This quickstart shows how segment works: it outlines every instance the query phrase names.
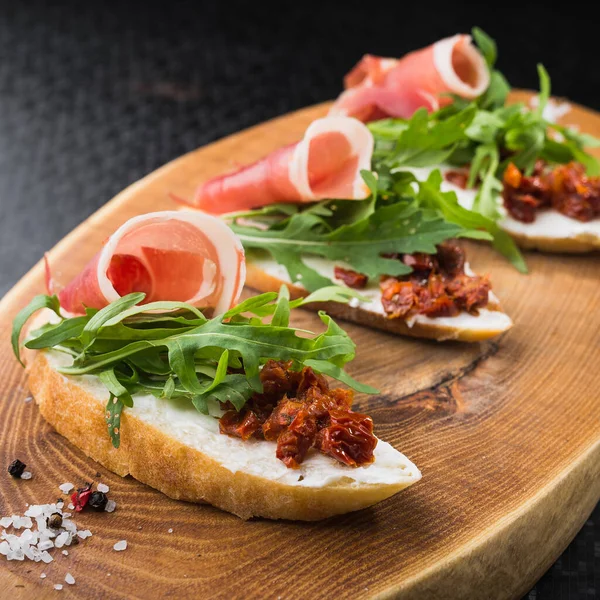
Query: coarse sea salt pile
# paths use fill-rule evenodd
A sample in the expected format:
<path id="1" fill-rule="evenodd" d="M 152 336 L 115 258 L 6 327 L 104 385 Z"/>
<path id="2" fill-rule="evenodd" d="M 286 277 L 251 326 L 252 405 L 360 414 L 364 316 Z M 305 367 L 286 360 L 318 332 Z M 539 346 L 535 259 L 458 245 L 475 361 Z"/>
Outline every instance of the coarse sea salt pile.
<path id="1" fill-rule="evenodd" d="M 70 519 L 71 513 L 63 512 L 64 502 L 29 506 L 23 516 L 15 515 L 0 518 L 0 526 L 2 530 L 0 537 L 0 555 L 5 556 L 7 560 L 14 560 L 23 561 L 27 559 L 37 562 L 49 563 L 54 560 L 50 552 L 54 549 L 59 549 L 65 546 L 70 546 L 77 538 L 84 539 L 93 535 L 89 530 L 78 530 L 75 522 Z M 63 522 L 59 528 L 53 529 L 48 526 L 48 519 L 54 514 L 59 514 Z M 8 529 L 13 529 L 16 533 L 8 533 Z"/>

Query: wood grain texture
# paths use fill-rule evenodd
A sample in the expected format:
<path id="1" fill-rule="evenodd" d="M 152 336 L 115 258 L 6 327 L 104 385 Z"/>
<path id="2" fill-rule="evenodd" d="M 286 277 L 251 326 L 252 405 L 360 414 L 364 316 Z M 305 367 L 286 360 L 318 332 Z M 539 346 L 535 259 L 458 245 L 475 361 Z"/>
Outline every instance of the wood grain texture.
<path id="1" fill-rule="evenodd" d="M 486 246 L 471 244 L 468 250 L 474 270 L 493 274 L 494 289 L 516 326 L 502 338 L 492 342 L 469 345 L 404 339 L 347 324 L 347 329 L 358 345 L 358 355 L 350 374 L 381 389 L 380 396 L 358 399 L 359 408 L 373 415 L 377 434 L 405 453 L 423 470 L 423 481 L 372 509 L 314 524 L 256 520 L 245 522 L 211 507 L 176 502 L 130 478 L 119 478 L 90 460 L 46 424 L 33 402 L 23 402 L 28 393 L 25 375 L 12 356 L 8 342 L 11 319 L 33 294 L 44 290 L 41 262 L 13 289 L 0 304 L 0 389 L 0 468 L 17 456 L 29 464 L 35 478 L 21 482 L 0 474 L 1 514 L 22 513 L 26 504 L 54 501 L 60 483 L 99 480 L 109 484 L 119 508 L 112 515 L 85 513 L 76 517 L 81 527 L 89 527 L 95 535 L 49 565 L 0 562 L 0 595 L 13 598 L 56 597 L 52 586 L 71 571 L 78 583 L 60 592 L 67 597 L 110 598 L 426 598 L 519 597 L 544 573 L 580 528 L 600 496 L 600 374 L 599 370 L 600 298 L 598 256 L 527 255 L 531 275 L 520 275 Z M 327 109 L 321 104 L 230 137 L 178 159 L 123 192 L 63 240 L 49 253 L 57 277 L 67 282 L 96 251 L 102 240 L 130 216 L 171 206 L 167 193 L 189 197 L 199 182 L 238 163 L 248 162 L 300 137 L 307 124 Z M 592 132 L 600 132 L 600 116 L 576 106 L 564 120 Z M 316 315 L 299 311 L 294 324 L 317 327 Z M 126 552 L 113 552 L 112 545 L 124 537 L 130 543 Z M 49 576 L 41 583 L 42 570 Z"/>

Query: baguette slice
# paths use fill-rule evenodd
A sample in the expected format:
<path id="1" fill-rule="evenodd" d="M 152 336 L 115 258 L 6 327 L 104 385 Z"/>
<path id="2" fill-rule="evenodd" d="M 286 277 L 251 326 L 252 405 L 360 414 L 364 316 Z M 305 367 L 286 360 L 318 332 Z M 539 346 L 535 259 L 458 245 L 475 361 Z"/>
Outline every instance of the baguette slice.
<path id="1" fill-rule="evenodd" d="M 256 516 L 274 519 L 316 520 L 365 508 L 389 497 L 419 480 L 421 475 L 417 467 L 389 444 L 380 440 L 375 450 L 375 462 L 367 467 L 349 468 L 315 451 L 307 457 L 300 469 L 289 469 L 275 457 L 275 443 L 255 440 L 245 442 L 219 433 L 218 422 L 214 417 L 200 414 L 188 403 L 139 395 L 134 397 L 134 407 L 125 409 L 121 421 L 121 445 L 118 450 L 112 446 L 105 423 L 106 390 L 96 376 L 67 377 L 57 372 L 56 367 L 70 363 L 68 356 L 54 351 L 27 351 L 29 386 L 43 416 L 53 427 L 90 457 L 121 476 L 129 475 L 161 491 L 171 498 L 195 502 L 206 502 L 246 519 Z"/>
<path id="2" fill-rule="evenodd" d="M 420 314 L 411 320 L 388 318 L 383 311 L 378 284 L 357 292 L 369 298 L 369 302 L 364 303 L 351 301 L 347 304 L 332 302 L 305 306 L 310 309 L 324 310 L 331 316 L 395 334 L 441 341 L 450 340 L 469 342 L 483 341 L 508 330 L 513 324 L 512 319 L 501 310 L 498 299 L 491 291 L 488 307 L 480 310 L 478 317 L 464 312 L 455 317 L 441 317 L 431 318 Z M 302 297 L 308 294 L 307 290 L 297 284 L 292 284 L 286 269 L 265 255 L 249 252 L 246 258 L 246 285 L 261 292 L 276 291 L 285 283 L 288 287 L 293 298 Z M 324 259 L 304 257 L 304 262 L 335 282 L 333 263 Z M 465 271 L 471 275 L 469 267 L 465 263 Z"/>

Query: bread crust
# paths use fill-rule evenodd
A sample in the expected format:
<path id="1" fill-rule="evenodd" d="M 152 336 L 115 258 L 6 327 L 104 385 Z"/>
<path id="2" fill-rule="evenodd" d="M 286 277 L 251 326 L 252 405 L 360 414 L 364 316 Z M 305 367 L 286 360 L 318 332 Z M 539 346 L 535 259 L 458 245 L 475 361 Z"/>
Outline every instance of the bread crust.
<path id="1" fill-rule="evenodd" d="M 56 430 L 79 448 L 88 456 L 122 477 L 128 475 L 161 491 L 171 498 L 193 502 L 209 503 L 245 519 L 257 516 L 273 519 L 284 519 L 312 521 L 365 508 L 391 496 L 411 483 L 351 485 L 350 480 L 316 488 L 287 485 L 239 471 L 234 473 L 217 461 L 197 450 L 189 447 L 137 418 L 125 409 L 121 419 L 121 445 L 119 449 L 114 448 L 107 433 L 103 403 L 76 383 L 74 379 L 63 376 L 54 369 L 43 352 L 28 352 L 29 386 L 42 415 Z"/>
<path id="2" fill-rule="evenodd" d="M 403 319 L 389 319 L 383 315 L 367 311 L 359 307 L 353 307 L 348 304 L 333 302 L 322 303 L 307 304 L 306 308 L 313 310 L 323 310 L 333 317 L 363 325 L 390 333 L 418 338 L 432 339 L 439 341 L 453 340 L 467 342 L 474 342 L 483 341 L 498 335 L 501 331 L 490 329 L 471 330 L 416 322 L 410 328 Z M 278 291 L 284 282 L 288 286 L 292 298 L 305 297 L 308 293 L 306 289 L 283 281 L 267 273 L 247 259 L 247 268 L 246 285 L 261 292 Z M 500 306 L 496 303 L 488 305 L 487 309 L 501 311 Z"/>

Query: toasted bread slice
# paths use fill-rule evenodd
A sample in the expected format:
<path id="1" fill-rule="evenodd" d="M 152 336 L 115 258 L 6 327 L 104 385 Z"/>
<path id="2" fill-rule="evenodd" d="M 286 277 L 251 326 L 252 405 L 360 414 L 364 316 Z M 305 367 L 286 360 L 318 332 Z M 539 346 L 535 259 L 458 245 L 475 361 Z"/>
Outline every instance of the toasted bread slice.
<path id="1" fill-rule="evenodd" d="M 389 444 L 379 441 L 375 451 L 375 463 L 365 467 L 351 468 L 315 451 L 311 452 L 299 469 L 289 469 L 275 457 L 275 443 L 259 440 L 242 441 L 219 433 L 218 422 L 214 417 L 198 413 L 189 403 L 146 396 L 134 396 L 134 407 L 125 409 L 121 421 L 121 445 L 119 449 L 112 447 L 105 420 L 107 392 L 96 376 L 66 377 L 55 369 L 70 362 L 69 356 L 53 351 L 27 352 L 29 385 L 44 418 L 58 431 L 90 457 L 121 476 L 130 475 L 173 498 L 194 502 L 206 502 L 246 519 L 255 516 L 277 519 L 316 520 L 365 508 L 389 497 L 419 480 L 421 475 L 416 466 Z"/>
<path id="2" fill-rule="evenodd" d="M 305 306 L 315 310 L 323 310 L 335 317 L 395 334 L 441 341 L 448 340 L 475 342 L 488 339 L 508 330 L 513 324 L 509 316 L 502 312 L 497 298 L 491 292 L 488 307 L 479 311 L 479 315 L 462 313 L 455 317 L 442 317 L 430 318 L 420 314 L 410 320 L 387 317 L 382 308 L 380 290 L 376 285 L 364 290 L 357 290 L 360 294 L 369 297 L 369 302 L 352 301 L 348 304 L 336 303 L 321 303 Z M 253 253 L 247 256 L 247 267 L 246 285 L 261 292 L 278 291 L 283 283 L 289 287 L 292 297 L 301 297 L 309 294 L 306 289 L 296 284 L 292 284 L 285 268 L 269 258 Z M 310 259 L 306 258 L 306 262 L 334 281 L 333 264 L 323 259 Z M 467 264 L 464 270 L 471 274 Z"/>

